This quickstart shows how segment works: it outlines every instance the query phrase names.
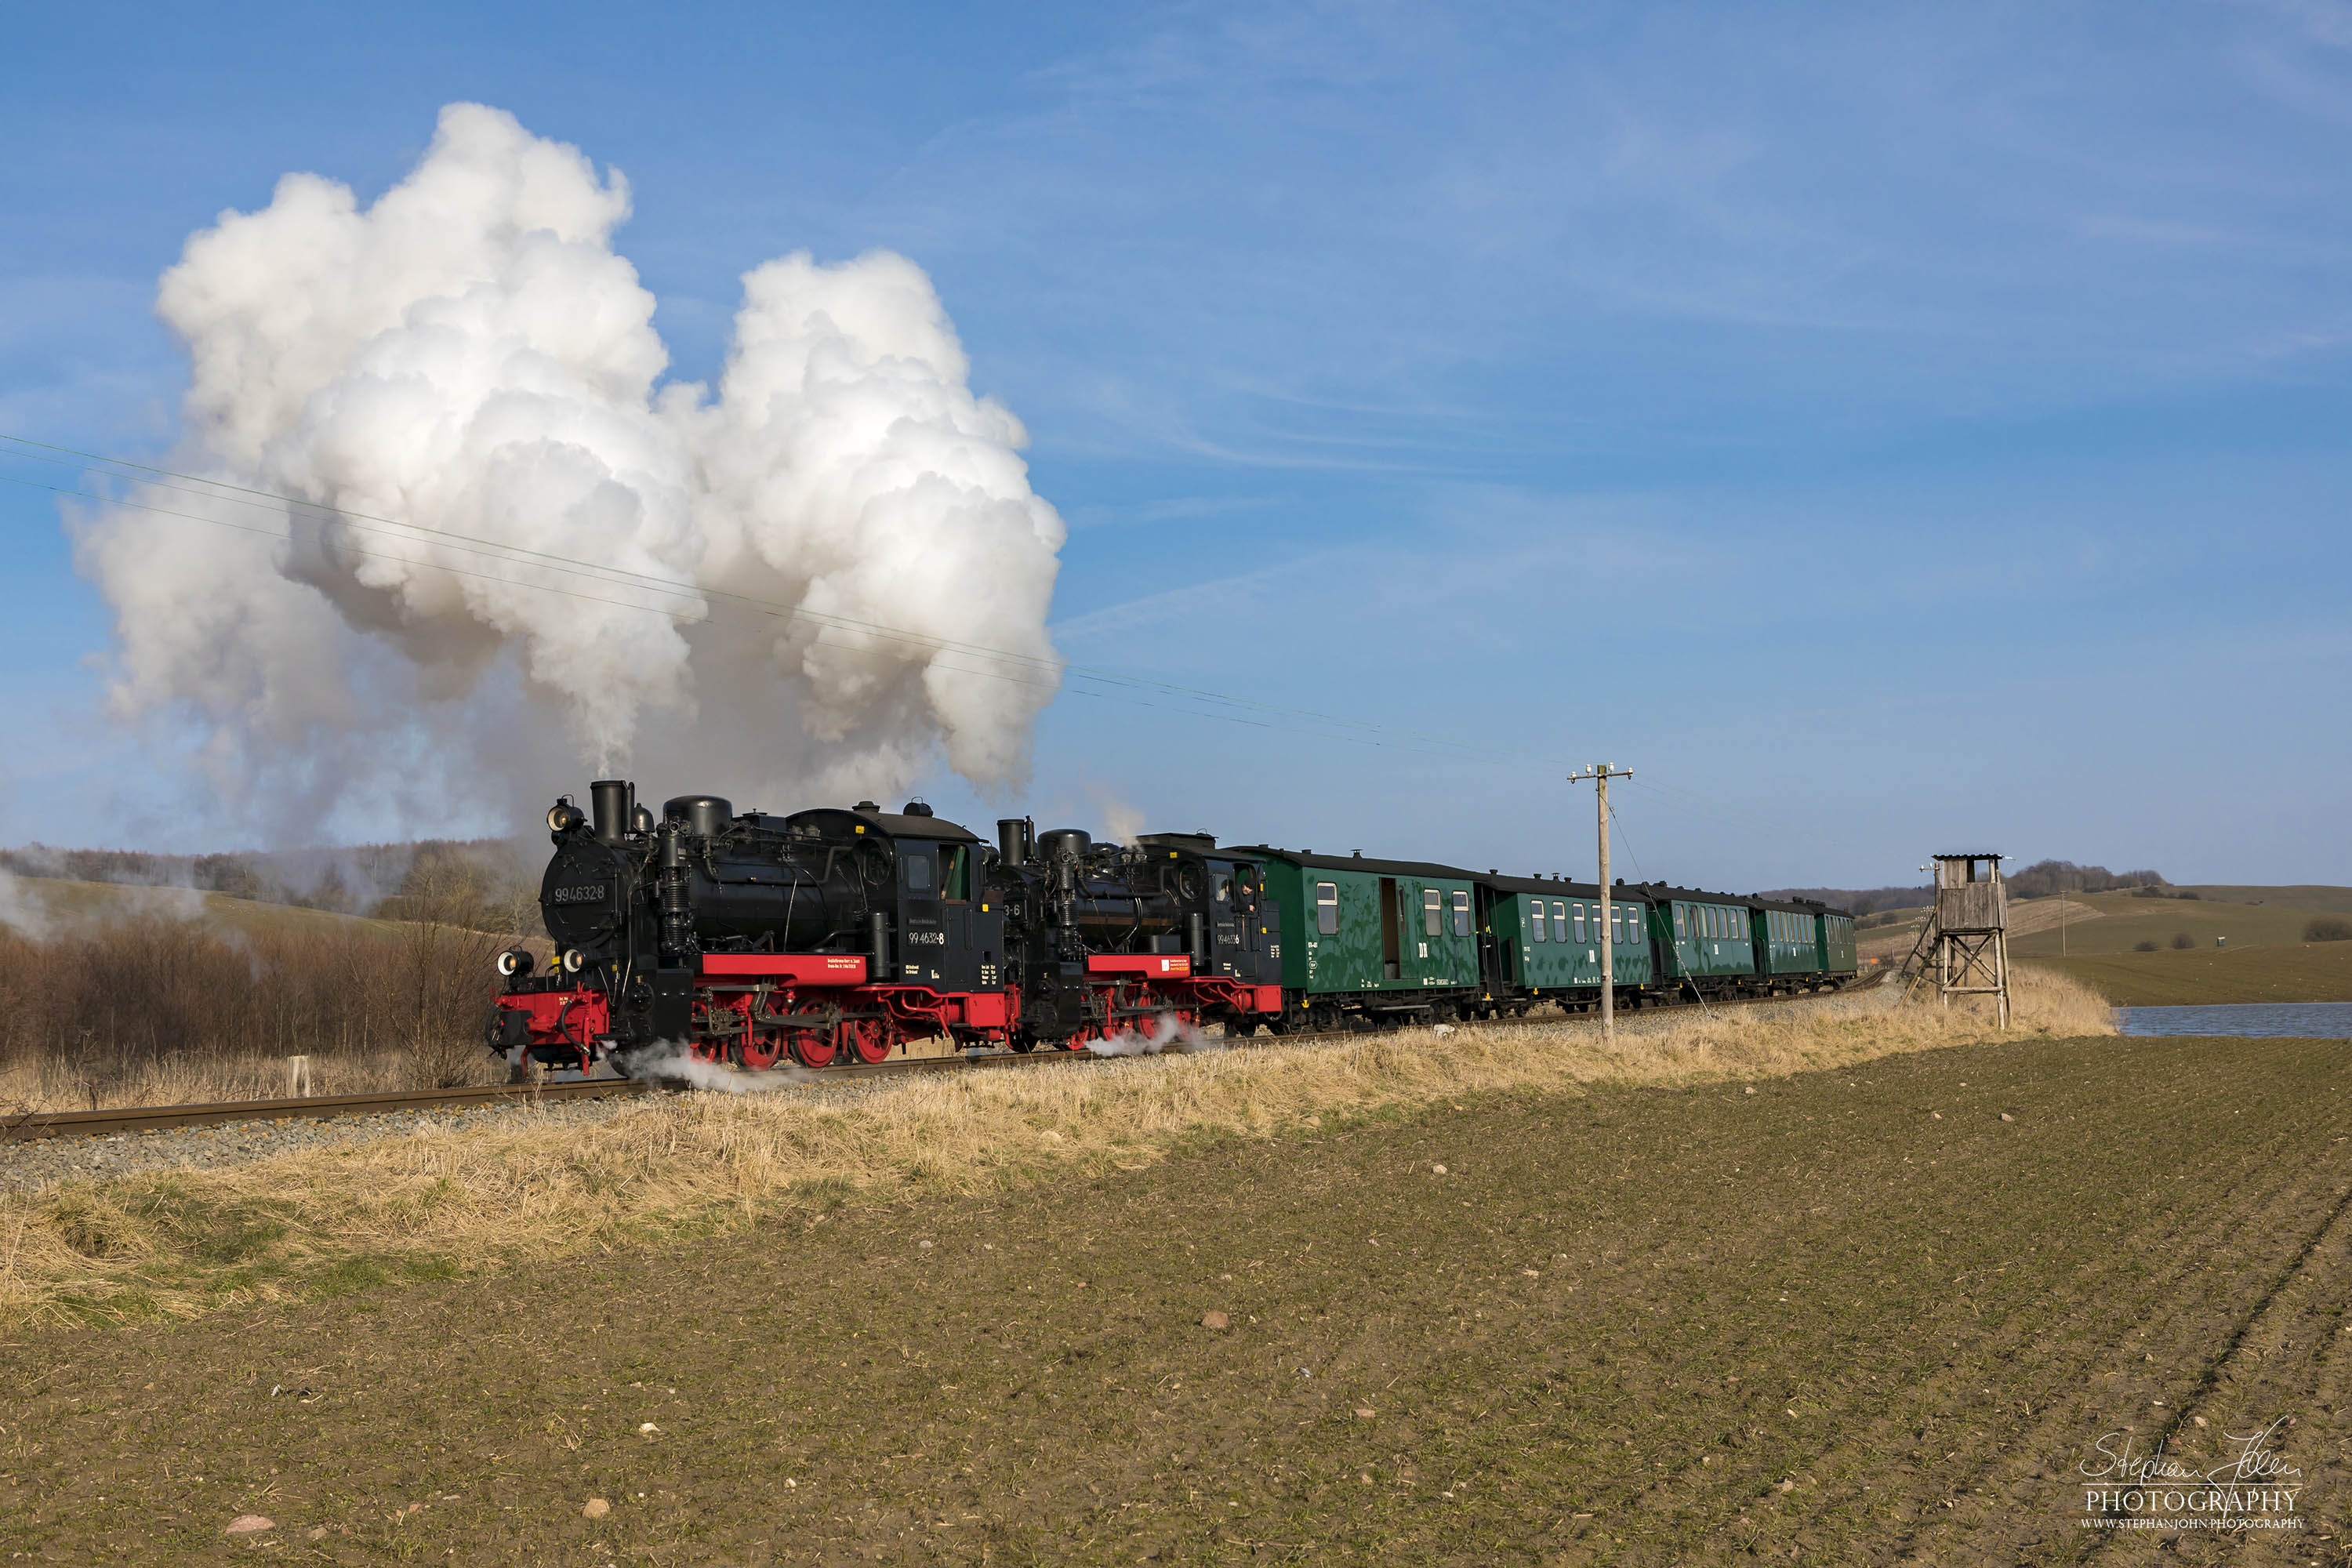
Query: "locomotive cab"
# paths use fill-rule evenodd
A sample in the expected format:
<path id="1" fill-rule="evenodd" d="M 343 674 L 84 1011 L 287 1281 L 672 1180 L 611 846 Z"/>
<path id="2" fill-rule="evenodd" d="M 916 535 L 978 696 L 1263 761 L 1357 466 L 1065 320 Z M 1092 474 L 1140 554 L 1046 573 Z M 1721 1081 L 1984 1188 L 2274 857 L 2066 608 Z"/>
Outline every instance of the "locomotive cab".
<path id="1" fill-rule="evenodd" d="M 782 825 L 794 838 L 820 843 L 856 857 L 873 886 L 871 921 L 862 944 L 877 978 L 950 992 L 996 987 L 1003 962 L 1005 911 L 987 889 L 982 841 L 967 829 L 936 816 L 923 802 L 910 802 L 903 813 L 883 813 L 870 801 L 850 809 L 817 808 L 793 814 Z"/>

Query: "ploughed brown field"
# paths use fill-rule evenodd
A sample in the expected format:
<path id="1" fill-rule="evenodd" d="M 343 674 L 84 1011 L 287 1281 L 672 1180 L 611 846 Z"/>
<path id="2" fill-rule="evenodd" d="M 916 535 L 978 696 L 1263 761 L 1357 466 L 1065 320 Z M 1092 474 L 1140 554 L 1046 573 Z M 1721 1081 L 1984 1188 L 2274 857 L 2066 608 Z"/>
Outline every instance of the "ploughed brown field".
<path id="1" fill-rule="evenodd" d="M 1751 1083 L 1476 1094 L 1255 1138 L 1196 1141 L 1142 1168 L 926 1205 L 820 1201 L 734 1234 L 159 1324 L 17 1327 L 0 1349 L 0 1546 L 48 1562 L 630 1563 L 1594 1563 L 2138 1560 L 2158 1541 L 2084 1528 L 2082 1465 L 2110 1433 L 2213 1465 L 2226 1438 L 2283 1420 L 2273 1447 L 2300 1473 L 2302 1532 L 2182 1538 L 2182 1557 L 2341 1562 L 2352 1510 L 2346 1408 L 2352 1405 L 2352 1130 L 2343 1118 L 2352 1064 L 2340 1042 L 2107 1038 L 1958 1046 Z M 251 1512 L 276 1528 L 232 1541 L 224 1527 Z"/>

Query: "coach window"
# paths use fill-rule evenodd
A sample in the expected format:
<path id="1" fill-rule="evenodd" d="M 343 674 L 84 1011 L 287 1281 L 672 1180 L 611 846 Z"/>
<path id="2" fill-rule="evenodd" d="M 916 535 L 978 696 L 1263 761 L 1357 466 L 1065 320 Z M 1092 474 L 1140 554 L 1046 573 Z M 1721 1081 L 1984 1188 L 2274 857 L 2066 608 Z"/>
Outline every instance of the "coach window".
<path id="1" fill-rule="evenodd" d="M 1566 902 L 1555 900 L 1551 905 L 1554 926 L 1553 937 L 1556 942 L 1566 942 L 1569 939 L 1569 926 Z"/>
<path id="2" fill-rule="evenodd" d="M 1466 937 L 1471 934 L 1472 921 L 1469 893 L 1465 890 L 1454 890 L 1452 895 L 1454 920 L 1454 934 L 1458 937 Z"/>
<path id="3" fill-rule="evenodd" d="M 1684 940 L 1686 934 L 1685 930 L 1685 910 L 1683 906 L 1677 905 L 1674 907 L 1674 928 L 1675 935 L 1677 940 Z"/>
<path id="4" fill-rule="evenodd" d="M 1584 904 L 1579 902 L 1574 905 L 1572 917 L 1574 939 L 1580 943 L 1587 940 L 1586 930 L 1586 911 Z"/>
<path id="5" fill-rule="evenodd" d="M 1549 942 L 1547 922 L 1542 900 L 1531 900 L 1532 913 L 1529 940 L 1531 943 L 1543 943 Z"/>
<path id="6" fill-rule="evenodd" d="M 1315 884 L 1315 899 L 1317 906 L 1317 921 L 1318 933 L 1327 935 L 1337 933 L 1339 928 L 1339 916 L 1337 883 L 1325 881 Z"/>
<path id="7" fill-rule="evenodd" d="M 1442 934 L 1442 892 L 1435 889 L 1424 889 L 1423 893 L 1424 922 L 1425 935 L 1435 936 Z"/>
<path id="8" fill-rule="evenodd" d="M 930 849 L 925 848 L 908 848 L 901 853 L 904 884 L 910 891 L 929 892 L 933 887 L 933 865 Z"/>

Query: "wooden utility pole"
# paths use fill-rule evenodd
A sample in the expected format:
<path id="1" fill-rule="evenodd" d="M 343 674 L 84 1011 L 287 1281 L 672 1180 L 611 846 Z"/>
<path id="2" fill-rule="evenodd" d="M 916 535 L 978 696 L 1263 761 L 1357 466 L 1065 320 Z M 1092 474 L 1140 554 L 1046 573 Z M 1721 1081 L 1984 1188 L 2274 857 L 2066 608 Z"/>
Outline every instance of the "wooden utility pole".
<path id="1" fill-rule="evenodd" d="M 1599 882 L 1601 892 L 1599 911 L 1601 973 L 1601 1014 L 1604 1037 L 1613 1038 L 1614 942 L 1612 931 L 1611 847 L 1611 826 L 1608 804 L 1608 787 L 1611 777 L 1632 777 L 1631 770 L 1616 770 L 1604 762 L 1569 777 L 1569 782 L 1594 781 L 1597 786 Z"/>

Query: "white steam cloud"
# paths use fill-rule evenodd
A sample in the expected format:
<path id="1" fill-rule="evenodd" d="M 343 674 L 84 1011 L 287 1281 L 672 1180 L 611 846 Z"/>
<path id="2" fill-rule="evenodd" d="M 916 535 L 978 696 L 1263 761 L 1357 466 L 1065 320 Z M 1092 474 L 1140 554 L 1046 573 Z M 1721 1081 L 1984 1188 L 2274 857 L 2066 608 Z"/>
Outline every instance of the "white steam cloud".
<path id="1" fill-rule="evenodd" d="M 898 791 L 937 757 L 984 788 L 1022 782 L 1033 718 L 1055 692 L 1059 667 L 1045 627 L 1065 525 L 1029 487 L 1019 420 L 970 388 L 965 354 L 924 271 L 887 251 L 829 266 L 794 253 L 751 271 L 719 386 L 661 383 L 668 355 L 652 323 L 656 301 L 610 241 L 630 209 L 625 180 L 490 107 L 452 104 L 420 164 L 369 207 L 336 181 L 289 174 L 263 211 L 224 214 L 163 278 L 157 310 L 191 356 L 183 468 L 224 483 L 296 497 L 324 512 L 194 495 L 176 481 L 145 488 L 79 523 L 79 559 L 117 612 L 114 705 L 123 717 L 194 722 L 197 763 L 223 798 L 281 832 L 314 830 L 340 812 L 371 826 L 445 824 L 454 803 L 509 811 L 588 771 L 660 771 L 667 784 L 808 797 Z M 194 512 L 263 533 L 229 531 L 163 512 Z M 1013 661 L 958 652 L 958 643 L 1009 651 Z"/>
<path id="2" fill-rule="evenodd" d="M 824 1081 L 822 1075 L 783 1061 L 772 1068 L 751 1071 L 698 1058 L 682 1047 L 673 1047 L 664 1055 L 632 1062 L 629 1075 L 637 1079 L 655 1082 L 681 1081 L 700 1090 L 740 1095 L 764 1093 L 789 1087 Z"/>
<path id="3" fill-rule="evenodd" d="M 1122 1057 L 1165 1054 L 1189 1054 L 1225 1049 L 1223 1040 L 1205 1036 L 1171 1013 L 1157 1016 L 1151 1032 L 1148 1035 L 1126 1029 L 1112 1037 L 1087 1041 L 1087 1048 L 1096 1056 Z"/>
<path id="4" fill-rule="evenodd" d="M 38 941 L 47 937 L 51 928 L 51 918 L 45 900 L 10 871 L 0 868 L 0 929 L 19 936 Z"/>

